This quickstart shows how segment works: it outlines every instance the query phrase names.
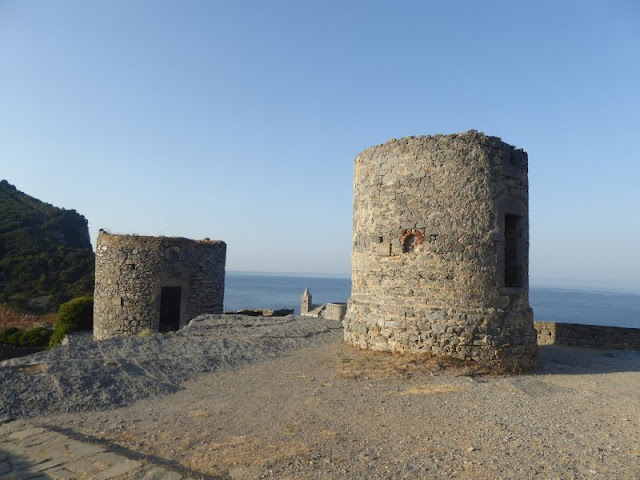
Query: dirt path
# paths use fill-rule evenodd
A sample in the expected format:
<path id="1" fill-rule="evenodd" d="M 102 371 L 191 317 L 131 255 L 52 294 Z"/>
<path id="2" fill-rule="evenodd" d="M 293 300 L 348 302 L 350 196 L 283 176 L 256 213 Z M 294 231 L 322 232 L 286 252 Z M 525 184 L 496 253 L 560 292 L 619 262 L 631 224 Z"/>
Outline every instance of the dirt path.
<path id="1" fill-rule="evenodd" d="M 123 451 L 137 452 L 202 474 L 202 478 L 464 478 L 583 478 L 640 479 L 640 352 L 606 352 L 547 346 L 540 349 L 542 370 L 536 374 L 511 377 L 477 376 L 455 365 L 443 371 L 436 361 L 412 361 L 404 357 L 360 351 L 347 346 L 334 336 L 328 342 L 229 370 L 204 374 L 183 384 L 183 389 L 172 394 L 141 400 L 131 406 L 108 411 L 66 414 L 32 419 L 37 423 L 63 429 L 118 446 Z"/>

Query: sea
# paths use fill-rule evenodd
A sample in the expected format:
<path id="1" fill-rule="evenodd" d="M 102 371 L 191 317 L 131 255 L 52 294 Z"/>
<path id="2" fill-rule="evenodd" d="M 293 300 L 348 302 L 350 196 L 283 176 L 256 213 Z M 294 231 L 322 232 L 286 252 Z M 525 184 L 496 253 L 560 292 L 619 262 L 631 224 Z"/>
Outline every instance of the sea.
<path id="1" fill-rule="evenodd" d="M 335 303 L 347 302 L 350 292 L 351 281 L 349 277 L 277 273 L 243 272 L 226 272 L 225 289 L 225 311 L 265 308 L 277 309 L 284 308 L 293 309 L 296 314 L 300 314 L 300 298 L 305 288 L 309 288 L 314 304 Z M 551 287 L 541 287 L 531 286 L 530 291 L 530 304 L 534 311 L 534 320 L 543 321 L 636 328 L 640 328 L 640 293 L 635 293 Z"/>

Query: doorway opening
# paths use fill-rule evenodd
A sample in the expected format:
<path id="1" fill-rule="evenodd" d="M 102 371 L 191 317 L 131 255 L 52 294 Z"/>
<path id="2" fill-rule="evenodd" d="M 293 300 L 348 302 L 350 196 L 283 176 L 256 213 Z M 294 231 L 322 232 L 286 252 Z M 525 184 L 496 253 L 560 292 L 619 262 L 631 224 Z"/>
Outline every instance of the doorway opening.
<path id="1" fill-rule="evenodd" d="M 505 252 L 504 273 L 505 287 L 522 287 L 523 281 L 523 274 L 521 262 L 522 255 L 521 234 L 521 216 L 507 214 L 505 217 Z"/>
<path id="2" fill-rule="evenodd" d="M 180 324 L 181 298 L 182 291 L 182 287 L 162 287 L 161 290 L 160 309 L 159 332 L 178 331 Z"/>

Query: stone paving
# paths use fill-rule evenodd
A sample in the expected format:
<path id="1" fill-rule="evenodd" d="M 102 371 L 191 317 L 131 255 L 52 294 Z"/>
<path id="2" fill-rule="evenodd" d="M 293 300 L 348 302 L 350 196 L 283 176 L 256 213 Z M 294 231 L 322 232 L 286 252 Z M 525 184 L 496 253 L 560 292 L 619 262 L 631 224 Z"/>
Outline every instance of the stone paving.
<path id="1" fill-rule="evenodd" d="M 195 480 L 180 473 L 150 463 L 143 460 L 134 460 L 108 450 L 102 446 L 76 440 L 64 434 L 48 429 L 35 426 L 23 420 L 16 420 L 0 425 L 0 480 L 42 480 L 46 479 L 113 480 Z"/>

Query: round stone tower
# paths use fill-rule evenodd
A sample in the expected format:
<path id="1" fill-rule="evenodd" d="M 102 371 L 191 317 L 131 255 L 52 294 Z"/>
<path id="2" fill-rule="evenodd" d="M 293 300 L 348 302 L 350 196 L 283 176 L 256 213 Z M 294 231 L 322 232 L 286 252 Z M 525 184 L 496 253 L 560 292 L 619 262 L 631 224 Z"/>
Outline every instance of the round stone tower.
<path id="1" fill-rule="evenodd" d="M 461 134 L 412 137 L 392 140 L 364 151 L 355 158 L 352 263 L 352 291 L 344 324 L 346 341 L 357 346 L 378 350 L 433 354 L 480 362 L 495 367 L 509 370 L 526 369 L 535 366 L 537 358 L 536 334 L 528 294 L 528 199 L 527 154 L 495 138 L 472 130 Z"/>
<path id="2" fill-rule="evenodd" d="M 225 242 L 206 240 L 198 241 L 181 238 L 158 237 L 129 235 L 113 235 L 101 230 L 98 236 L 96 250 L 94 306 L 94 339 L 101 340 L 116 336 L 133 335 L 148 329 L 154 332 L 177 330 L 193 318 L 203 313 L 223 313 L 226 248 Z"/>

